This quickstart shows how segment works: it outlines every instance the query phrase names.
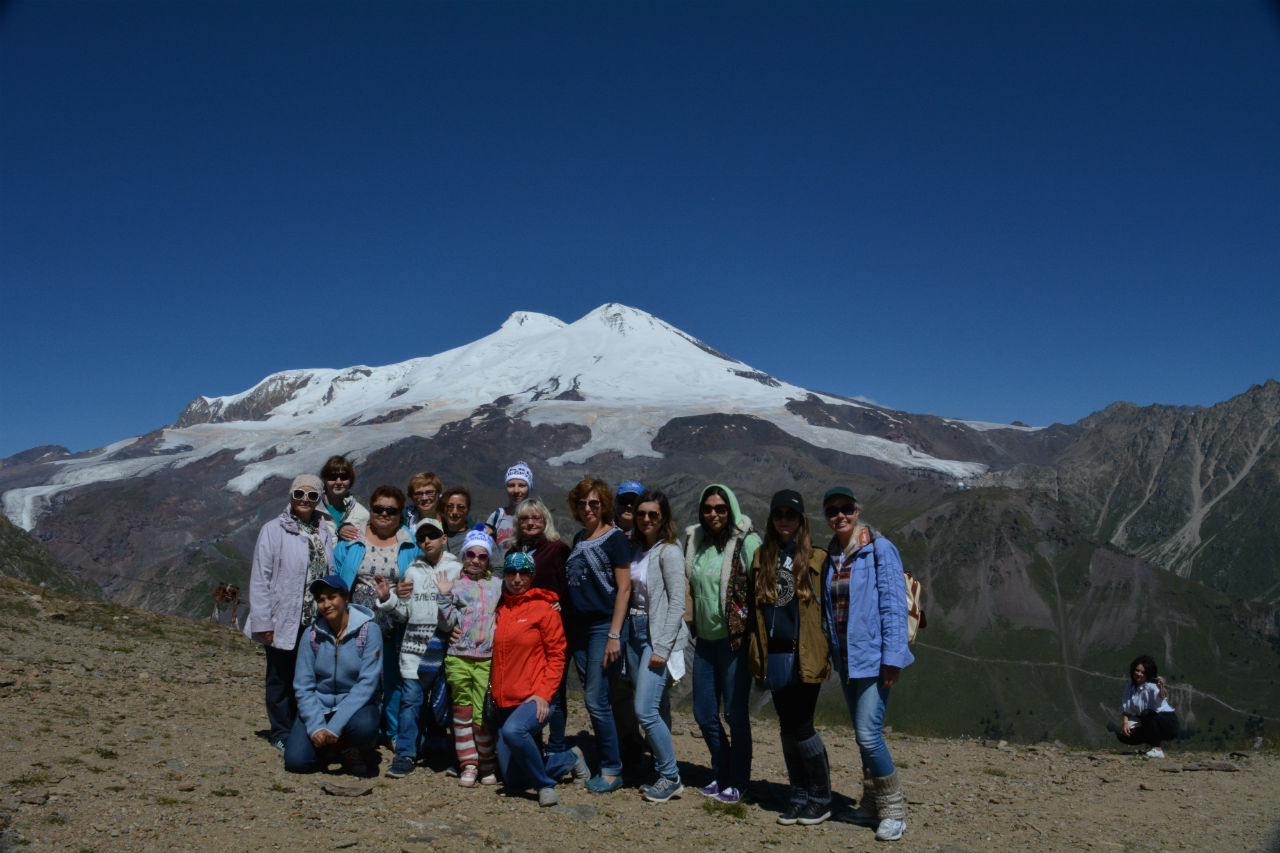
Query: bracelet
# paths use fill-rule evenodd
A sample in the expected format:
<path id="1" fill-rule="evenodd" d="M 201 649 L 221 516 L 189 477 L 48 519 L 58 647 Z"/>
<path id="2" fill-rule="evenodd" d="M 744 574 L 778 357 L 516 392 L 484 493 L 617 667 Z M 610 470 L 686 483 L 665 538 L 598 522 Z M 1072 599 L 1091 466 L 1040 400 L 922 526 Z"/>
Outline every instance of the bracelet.
<path id="1" fill-rule="evenodd" d="M 620 634 L 616 633 L 608 633 L 608 639 L 613 640 L 620 640 Z"/>

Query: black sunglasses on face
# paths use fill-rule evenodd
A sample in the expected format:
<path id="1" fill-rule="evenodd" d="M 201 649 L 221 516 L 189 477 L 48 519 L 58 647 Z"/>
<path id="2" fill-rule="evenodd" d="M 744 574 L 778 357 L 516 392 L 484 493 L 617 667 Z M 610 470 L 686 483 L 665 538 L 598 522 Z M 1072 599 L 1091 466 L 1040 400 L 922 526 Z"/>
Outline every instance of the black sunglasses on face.
<path id="1" fill-rule="evenodd" d="M 520 568 L 505 568 L 503 572 L 507 575 L 516 574 L 528 575 L 532 576 L 534 574 L 534 570 L 526 567 Z"/>
<path id="2" fill-rule="evenodd" d="M 318 491 L 312 490 L 294 489 L 291 493 L 291 497 L 295 500 L 307 500 L 313 502 L 317 502 L 320 496 Z"/>
<path id="3" fill-rule="evenodd" d="M 661 511 L 637 511 L 636 516 L 637 520 L 645 521 L 650 520 L 658 521 L 662 519 L 662 515 Z"/>
<path id="4" fill-rule="evenodd" d="M 849 517 L 853 516 L 857 509 L 855 503 L 848 503 L 840 505 L 829 505 L 824 508 L 824 514 L 827 519 L 833 519 L 838 515 L 842 514 Z"/>
<path id="5" fill-rule="evenodd" d="M 350 481 L 353 477 L 343 474 L 335 474 L 327 476 L 324 478 L 327 482 L 346 481 Z"/>
<path id="6" fill-rule="evenodd" d="M 729 511 L 729 506 L 723 503 L 718 505 L 702 504 L 700 510 L 703 515 L 715 514 L 720 515 L 727 515 Z"/>
<path id="7" fill-rule="evenodd" d="M 772 514 L 774 519 L 784 521 L 798 520 L 799 514 L 795 510 L 787 508 L 779 508 L 774 510 Z"/>
<path id="8" fill-rule="evenodd" d="M 385 505 L 375 505 L 371 507 L 372 514 L 390 516 L 398 515 L 402 512 L 398 507 Z"/>
<path id="9" fill-rule="evenodd" d="M 418 535 L 419 540 L 434 541 L 446 535 L 443 531 L 433 527 L 425 527 Z"/>
<path id="10" fill-rule="evenodd" d="M 638 496 L 629 494 L 620 496 L 616 499 L 616 503 L 621 507 L 625 507 L 632 506 L 638 503 Z"/>

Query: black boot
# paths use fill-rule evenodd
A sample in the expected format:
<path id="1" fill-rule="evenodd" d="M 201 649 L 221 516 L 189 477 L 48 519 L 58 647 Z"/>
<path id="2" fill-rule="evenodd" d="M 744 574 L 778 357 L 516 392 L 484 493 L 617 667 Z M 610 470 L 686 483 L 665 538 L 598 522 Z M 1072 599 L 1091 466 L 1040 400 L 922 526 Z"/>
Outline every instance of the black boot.
<path id="1" fill-rule="evenodd" d="M 830 818 L 831 788 L 827 752 L 819 734 L 815 733 L 809 738 L 797 743 L 798 751 L 803 760 L 807 785 L 807 800 L 804 807 L 797 815 L 797 823 L 804 825 L 817 825 Z"/>
<path id="2" fill-rule="evenodd" d="M 783 734 L 781 738 L 782 751 L 787 770 L 790 787 L 788 807 L 778 816 L 777 823 L 790 826 L 796 823 L 807 802 L 808 794 L 804 760 L 799 751 L 797 742 L 793 737 Z"/>

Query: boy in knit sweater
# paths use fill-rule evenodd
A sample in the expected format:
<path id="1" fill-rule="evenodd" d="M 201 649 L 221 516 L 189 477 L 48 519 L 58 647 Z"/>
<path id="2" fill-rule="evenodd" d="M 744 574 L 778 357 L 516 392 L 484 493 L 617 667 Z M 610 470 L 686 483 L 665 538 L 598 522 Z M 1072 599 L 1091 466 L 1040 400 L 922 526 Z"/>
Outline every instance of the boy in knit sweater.
<path id="1" fill-rule="evenodd" d="M 403 682 L 395 758 L 386 774 L 390 778 L 401 778 L 414 771 L 419 748 L 420 717 L 425 698 L 438 693 L 443 689 L 442 665 L 449 638 L 437 632 L 439 621 L 439 578 L 455 579 L 461 571 L 461 563 L 445 550 L 445 535 L 442 523 L 433 517 L 419 520 L 413 532 L 422 555 L 408 566 L 403 583 L 397 587 L 397 594 L 380 603 L 380 609 L 391 611 L 393 618 L 407 623 L 399 654 L 400 671 Z"/>

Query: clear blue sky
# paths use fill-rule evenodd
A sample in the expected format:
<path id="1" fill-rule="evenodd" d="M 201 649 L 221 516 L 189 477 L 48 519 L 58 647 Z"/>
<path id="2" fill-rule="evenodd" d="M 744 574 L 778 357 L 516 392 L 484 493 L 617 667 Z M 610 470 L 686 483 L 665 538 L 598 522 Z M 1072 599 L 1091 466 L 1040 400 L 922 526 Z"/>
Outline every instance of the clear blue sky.
<path id="1" fill-rule="evenodd" d="M 1280 373 L 1280 11 L 1275 1 L 931 2 L 271 2 L 267 0 L 11 0 L 0 5 L 0 285 L 3 289 L 0 457 L 47 442 L 82 450 L 169 424 L 194 396 L 237 393 L 278 369 L 390 363 L 456 346 L 494 330 L 512 310 L 536 310 L 571 321 L 607 300 L 636 305 L 758 368 L 793 382 L 913 411 L 993 421 L 1072 422 L 1116 400 L 1210 405 Z"/>

